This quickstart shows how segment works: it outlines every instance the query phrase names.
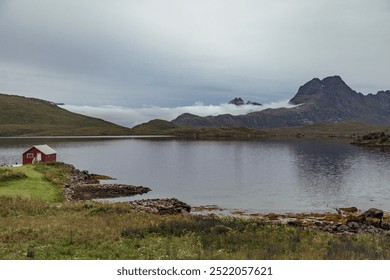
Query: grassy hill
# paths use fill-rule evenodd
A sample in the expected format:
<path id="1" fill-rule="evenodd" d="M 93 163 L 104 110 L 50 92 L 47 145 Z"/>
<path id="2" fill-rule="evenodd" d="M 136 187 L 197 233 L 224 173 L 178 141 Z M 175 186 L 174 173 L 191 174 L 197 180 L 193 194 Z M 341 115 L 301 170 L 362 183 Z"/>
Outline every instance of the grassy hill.
<path id="1" fill-rule="evenodd" d="M 33 98 L 29 98 L 13 95 L 0 94 L 0 136 L 32 136 L 87 135 L 124 135 L 129 134 L 129 129 L 103 120 L 73 113 L 61 108 L 50 102 Z"/>

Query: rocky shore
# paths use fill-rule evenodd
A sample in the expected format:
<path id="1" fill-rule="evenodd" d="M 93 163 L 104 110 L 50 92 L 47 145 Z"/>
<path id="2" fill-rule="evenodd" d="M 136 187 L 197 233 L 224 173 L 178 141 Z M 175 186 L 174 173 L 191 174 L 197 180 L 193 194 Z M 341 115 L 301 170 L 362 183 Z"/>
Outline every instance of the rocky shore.
<path id="1" fill-rule="evenodd" d="M 237 210 L 229 211 L 229 209 L 224 209 L 220 208 L 216 205 L 206 205 L 208 206 L 193 207 L 193 213 L 202 215 L 233 216 L 256 219 L 267 224 L 282 225 L 288 225 L 304 229 L 319 230 L 337 234 L 379 233 L 390 234 L 390 215 L 379 209 L 371 208 L 365 211 L 360 210 L 355 207 L 339 208 L 334 212 L 292 213 L 281 214 L 273 213 L 262 214 L 260 213 L 249 213 L 245 211 Z"/>
<path id="2" fill-rule="evenodd" d="M 72 166 L 71 177 L 68 185 L 65 186 L 64 191 L 64 196 L 68 201 L 79 200 L 85 200 L 109 198 L 124 197 L 142 194 L 149 192 L 151 189 L 147 187 L 122 184 L 101 184 L 100 180 L 112 179 L 111 177 L 95 174 L 91 174 L 87 171 L 81 171 Z M 185 214 L 191 212 L 191 207 L 187 204 L 175 198 L 171 198 L 167 199 L 147 199 L 131 201 L 126 203 L 132 206 L 135 211 L 153 213 L 164 215 L 169 214 Z"/>
<path id="3" fill-rule="evenodd" d="M 146 193 L 150 191 L 150 188 L 141 186 L 128 185 L 124 184 L 100 184 L 100 180 L 105 179 L 113 179 L 109 177 L 96 174 L 91 174 L 87 171 L 81 171 L 73 167 L 72 166 L 71 176 L 69 184 L 65 186 L 64 191 L 64 196 L 68 201 L 73 200 L 84 200 L 104 198 L 111 198 L 129 196 Z"/>
<path id="4" fill-rule="evenodd" d="M 175 198 L 171 198 L 169 199 L 152 199 L 138 200 L 127 202 L 126 203 L 130 204 L 136 211 L 143 212 L 159 214 L 165 215 L 166 214 L 188 214 L 191 210 L 191 206 Z"/>
<path id="5" fill-rule="evenodd" d="M 150 189 L 146 187 L 120 184 L 93 184 L 89 185 L 70 185 L 65 188 L 66 197 L 70 200 L 81 200 L 98 199 L 131 196 L 146 193 L 150 191 Z"/>
<path id="6" fill-rule="evenodd" d="M 353 206 L 346 208 L 338 208 L 335 212 L 319 213 L 301 213 L 279 214 L 272 213 L 264 214 L 250 214 L 251 218 L 258 219 L 267 223 L 276 224 L 285 224 L 302 228 L 319 230 L 339 234 L 380 233 L 390 234 L 390 216 L 385 215 L 384 211 L 374 208 L 362 211 Z M 146 193 L 150 191 L 148 187 L 119 184 L 100 184 L 99 180 L 112 178 L 95 174 L 91 174 L 87 171 L 81 171 L 72 167 L 71 177 L 68 185 L 65 186 L 64 193 L 67 200 L 88 200 L 102 198 L 109 198 L 129 196 Z M 191 206 L 175 198 L 168 198 L 166 199 L 146 199 L 123 202 L 130 205 L 135 211 L 140 212 L 154 213 L 162 215 L 173 214 L 187 214 L 191 212 Z M 218 212 L 218 206 L 209 207 L 194 207 L 195 212 L 205 214 L 208 210 L 212 212 Z M 243 213 L 237 213 L 241 217 L 247 216 Z"/>
<path id="7" fill-rule="evenodd" d="M 385 233 L 390 234 L 390 216 L 385 215 L 383 211 L 375 208 L 371 208 L 365 211 L 358 210 L 356 207 L 350 207 L 348 208 L 340 208 L 334 213 L 318 213 L 284 214 L 283 215 L 271 213 L 259 217 L 260 220 L 272 223 L 280 224 L 280 223 L 302 228 L 314 229 L 332 233 L 343 234 L 370 233 Z"/>

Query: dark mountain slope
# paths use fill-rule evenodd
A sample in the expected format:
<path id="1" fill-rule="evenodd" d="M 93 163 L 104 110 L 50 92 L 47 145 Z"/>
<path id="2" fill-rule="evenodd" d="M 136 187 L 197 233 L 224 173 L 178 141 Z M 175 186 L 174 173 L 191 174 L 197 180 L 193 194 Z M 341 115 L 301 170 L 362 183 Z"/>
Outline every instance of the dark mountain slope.
<path id="1" fill-rule="evenodd" d="M 338 76 L 333 76 L 321 80 L 317 78 L 312 80 L 300 87 L 297 93 L 289 102 L 298 106 L 291 108 L 268 109 L 263 111 L 250 113 L 246 115 L 236 116 L 226 115 L 201 117 L 185 114 L 172 121 L 175 125 L 201 127 L 230 126 L 244 126 L 259 129 L 294 126 L 322 123 L 333 123 L 343 121 L 354 121 L 371 123 L 376 124 L 390 124 L 390 91 L 383 91 L 379 92 L 375 95 L 371 94 L 366 96 L 353 90 Z"/>
<path id="2" fill-rule="evenodd" d="M 61 108 L 50 102 L 33 98 L 29 98 L 13 95 L 0 94 L 0 136 L 39 135 L 120 135 L 129 134 L 130 129 L 99 119 L 73 113 Z"/>

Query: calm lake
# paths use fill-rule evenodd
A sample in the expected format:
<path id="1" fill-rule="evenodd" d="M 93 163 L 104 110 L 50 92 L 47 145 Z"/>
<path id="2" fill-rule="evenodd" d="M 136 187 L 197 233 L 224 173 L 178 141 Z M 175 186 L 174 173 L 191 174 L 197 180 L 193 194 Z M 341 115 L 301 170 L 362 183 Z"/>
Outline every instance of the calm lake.
<path id="1" fill-rule="evenodd" d="M 186 141 L 174 139 L 140 138 L 112 139 L 102 138 L 0 138 L 0 164 L 12 164 L 21 162 L 21 154 L 31 146 L 39 144 L 48 144 L 58 152 L 58 160 L 75 165 L 79 169 L 111 176 L 117 178 L 117 182 L 151 187 L 152 191 L 145 195 L 119 199 L 126 200 L 149 198 L 177 198 L 193 206 L 216 205 L 222 208 L 244 210 L 261 213 L 270 212 L 286 213 L 291 212 L 330 211 L 335 208 L 354 206 L 364 210 L 373 206 L 390 212 L 390 153 L 357 147 L 346 142 L 334 140 L 298 140 L 225 141 Z"/>

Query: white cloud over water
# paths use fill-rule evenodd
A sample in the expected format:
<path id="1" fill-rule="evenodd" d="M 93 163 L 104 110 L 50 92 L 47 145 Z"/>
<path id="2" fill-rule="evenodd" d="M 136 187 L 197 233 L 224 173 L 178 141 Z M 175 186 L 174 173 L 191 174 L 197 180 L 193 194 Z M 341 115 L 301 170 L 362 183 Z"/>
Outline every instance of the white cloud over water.
<path id="1" fill-rule="evenodd" d="M 294 105 L 289 104 L 288 101 L 283 101 L 279 102 L 274 102 L 266 104 L 263 104 L 263 106 L 247 105 L 238 106 L 230 104 L 210 105 L 205 105 L 199 101 L 193 105 L 177 107 L 172 108 L 152 106 L 136 108 L 109 105 L 101 106 L 90 106 L 66 105 L 60 106 L 63 108 L 72 112 L 78 113 L 89 116 L 99 118 L 118 124 L 129 127 L 131 127 L 153 119 L 161 119 L 170 121 L 184 113 L 189 113 L 201 116 L 214 116 L 223 114 L 240 115 L 246 114 L 252 112 L 259 111 L 271 108 L 294 107 Z"/>

